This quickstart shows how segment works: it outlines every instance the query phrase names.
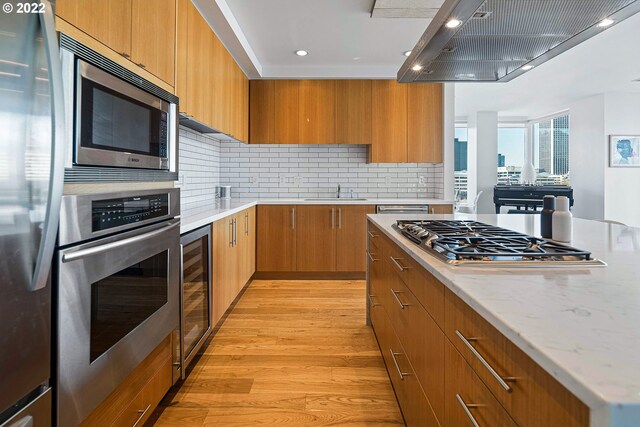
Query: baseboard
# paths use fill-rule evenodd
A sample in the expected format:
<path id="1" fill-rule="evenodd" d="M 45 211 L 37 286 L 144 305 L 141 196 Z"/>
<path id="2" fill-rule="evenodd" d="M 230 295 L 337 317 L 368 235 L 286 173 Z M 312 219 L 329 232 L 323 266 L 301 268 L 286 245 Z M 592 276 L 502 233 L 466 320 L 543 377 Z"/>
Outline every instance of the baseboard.
<path id="1" fill-rule="evenodd" d="M 366 280 L 366 272 L 256 272 L 253 277 L 254 280 Z"/>

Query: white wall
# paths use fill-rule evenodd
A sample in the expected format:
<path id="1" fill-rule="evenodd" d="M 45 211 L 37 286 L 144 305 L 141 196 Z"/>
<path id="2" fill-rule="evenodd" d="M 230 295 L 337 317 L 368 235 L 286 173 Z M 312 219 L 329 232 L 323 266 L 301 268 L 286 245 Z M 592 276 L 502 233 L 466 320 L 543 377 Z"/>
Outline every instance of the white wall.
<path id="1" fill-rule="evenodd" d="M 604 136 L 605 155 L 604 182 L 604 217 L 609 220 L 615 220 L 633 226 L 640 226 L 640 168 L 608 168 L 609 154 L 608 156 L 609 135 L 640 135 L 640 94 L 624 93 L 609 93 L 604 95 Z"/>
<path id="2" fill-rule="evenodd" d="M 444 189 L 444 198 L 450 200 L 454 200 L 454 188 L 455 184 L 454 173 L 454 151 L 455 129 L 455 86 L 452 82 L 444 85 L 444 147 L 443 165 Z"/>
<path id="3" fill-rule="evenodd" d="M 604 115 L 604 95 L 597 95 L 576 101 L 569 106 L 570 122 L 570 178 L 574 193 L 575 204 L 573 210 L 573 216 L 590 219 L 604 219 L 604 193 L 605 189 L 604 178 L 605 159 L 606 151 L 603 141 L 605 132 Z"/>

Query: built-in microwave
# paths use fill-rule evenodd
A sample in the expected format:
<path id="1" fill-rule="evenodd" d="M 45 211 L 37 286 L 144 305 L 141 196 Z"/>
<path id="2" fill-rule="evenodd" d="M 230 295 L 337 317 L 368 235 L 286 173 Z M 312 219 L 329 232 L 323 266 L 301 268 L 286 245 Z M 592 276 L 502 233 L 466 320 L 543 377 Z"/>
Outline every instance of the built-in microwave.
<path id="1" fill-rule="evenodd" d="M 62 35 L 61 46 L 63 70 L 67 97 L 66 108 L 68 135 L 72 167 L 105 167 L 147 169 L 161 171 L 177 172 L 178 99 L 172 94 L 136 75 L 113 61 Z"/>

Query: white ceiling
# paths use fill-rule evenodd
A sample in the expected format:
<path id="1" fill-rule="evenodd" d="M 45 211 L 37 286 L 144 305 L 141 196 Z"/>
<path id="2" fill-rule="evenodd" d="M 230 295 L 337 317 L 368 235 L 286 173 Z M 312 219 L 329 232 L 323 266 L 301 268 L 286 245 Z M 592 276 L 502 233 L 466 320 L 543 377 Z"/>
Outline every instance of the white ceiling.
<path id="1" fill-rule="evenodd" d="M 478 111 L 498 111 L 500 116 L 522 116 L 532 118 L 538 117 L 566 109 L 574 101 L 588 96 L 610 92 L 640 92 L 640 82 L 631 81 L 640 78 L 640 14 L 637 14 L 551 60 L 545 63 L 508 83 L 457 83 L 455 88 L 456 98 L 455 106 L 456 116 L 468 116 Z"/>
<path id="2" fill-rule="evenodd" d="M 372 18 L 371 13 L 375 0 L 215 0 L 218 4 L 225 2 L 259 64 L 262 78 L 347 78 L 351 77 L 394 78 L 405 57 L 401 54 L 413 47 L 427 27 L 431 19 L 417 18 Z M 443 0 L 413 0 L 405 2 L 415 7 L 439 7 Z M 308 50 L 309 56 L 299 57 L 293 53 L 299 49 Z"/>

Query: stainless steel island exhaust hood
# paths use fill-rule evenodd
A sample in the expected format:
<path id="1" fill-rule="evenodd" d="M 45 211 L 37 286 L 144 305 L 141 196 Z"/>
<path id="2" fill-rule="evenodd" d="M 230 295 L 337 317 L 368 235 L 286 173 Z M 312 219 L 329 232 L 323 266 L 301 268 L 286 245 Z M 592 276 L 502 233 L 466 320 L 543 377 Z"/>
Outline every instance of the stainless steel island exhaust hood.
<path id="1" fill-rule="evenodd" d="M 640 0 L 446 0 L 396 75 L 399 82 L 506 82 L 511 80 L 640 11 Z"/>

